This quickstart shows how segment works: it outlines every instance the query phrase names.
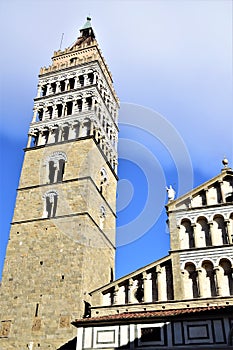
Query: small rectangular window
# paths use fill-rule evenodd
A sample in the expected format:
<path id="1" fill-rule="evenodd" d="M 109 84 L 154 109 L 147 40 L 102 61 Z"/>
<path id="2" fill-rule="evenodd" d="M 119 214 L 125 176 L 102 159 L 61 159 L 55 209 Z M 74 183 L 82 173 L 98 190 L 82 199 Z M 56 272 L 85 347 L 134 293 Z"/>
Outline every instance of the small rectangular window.
<path id="1" fill-rule="evenodd" d="M 152 327 L 148 328 L 142 328 L 141 331 L 141 342 L 162 341 L 161 340 L 161 327 Z"/>

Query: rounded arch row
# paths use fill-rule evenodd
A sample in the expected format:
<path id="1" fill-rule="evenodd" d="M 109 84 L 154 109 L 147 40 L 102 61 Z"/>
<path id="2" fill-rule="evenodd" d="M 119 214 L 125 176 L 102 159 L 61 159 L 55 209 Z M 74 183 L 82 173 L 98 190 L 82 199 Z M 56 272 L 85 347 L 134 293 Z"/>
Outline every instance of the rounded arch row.
<path id="1" fill-rule="evenodd" d="M 196 219 L 194 223 L 188 218 L 183 218 L 178 226 L 179 232 L 180 248 L 182 249 L 195 248 L 209 246 L 215 246 L 227 244 L 232 244 L 233 240 L 233 213 L 230 213 L 227 218 L 222 215 L 217 213 L 213 217 L 211 221 L 204 216 L 200 216 Z"/>

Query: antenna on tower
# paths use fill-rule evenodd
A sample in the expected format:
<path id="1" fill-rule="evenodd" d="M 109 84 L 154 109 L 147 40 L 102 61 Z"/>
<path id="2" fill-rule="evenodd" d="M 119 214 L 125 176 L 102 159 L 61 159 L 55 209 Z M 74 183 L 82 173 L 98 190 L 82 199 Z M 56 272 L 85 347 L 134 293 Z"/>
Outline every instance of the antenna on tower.
<path id="1" fill-rule="evenodd" d="M 62 33 L 60 45 L 59 50 L 61 50 L 63 40 L 64 34 L 65 33 Z"/>

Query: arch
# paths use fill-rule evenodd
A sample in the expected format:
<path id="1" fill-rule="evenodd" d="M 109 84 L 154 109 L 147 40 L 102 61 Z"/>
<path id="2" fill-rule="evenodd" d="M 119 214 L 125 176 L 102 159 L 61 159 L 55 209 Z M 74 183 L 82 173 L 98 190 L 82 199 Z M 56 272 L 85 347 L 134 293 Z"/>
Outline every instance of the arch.
<path id="1" fill-rule="evenodd" d="M 215 281 L 215 276 L 214 267 L 213 263 L 209 260 L 204 260 L 202 263 L 202 267 L 205 272 L 206 272 L 205 281 L 204 288 L 206 296 L 206 297 L 210 297 L 217 296 L 217 291 Z"/>
<path id="2" fill-rule="evenodd" d="M 230 213 L 229 217 L 229 221 L 227 229 L 228 233 L 229 244 L 230 243 L 232 243 L 233 241 L 233 213 Z"/>
<path id="3" fill-rule="evenodd" d="M 194 237 L 193 228 L 190 220 L 188 219 L 183 219 L 181 220 L 180 229 L 180 248 L 182 249 L 191 248 L 195 247 Z"/>
<path id="4" fill-rule="evenodd" d="M 39 145 L 44 145 L 48 143 L 49 135 L 49 130 L 46 126 L 41 132 L 41 136 L 39 140 Z"/>
<path id="5" fill-rule="evenodd" d="M 47 156 L 45 164 L 46 166 L 47 178 L 47 182 L 51 184 L 52 183 L 61 182 L 63 179 L 64 174 L 65 170 L 65 164 L 67 161 L 67 157 L 65 153 L 63 152 L 58 152 L 60 151 L 52 153 L 48 158 Z"/>
<path id="6" fill-rule="evenodd" d="M 216 214 L 213 219 L 213 230 L 212 235 L 211 233 L 213 245 L 217 245 L 228 244 L 228 239 L 225 221 L 223 216 L 219 214 Z"/>
<path id="7" fill-rule="evenodd" d="M 195 264 L 191 262 L 186 262 L 184 268 L 184 269 L 186 272 L 186 274 L 184 274 L 184 289 L 185 297 L 188 299 L 192 298 L 196 298 L 199 296 L 198 281 L 198 272 L 197 272 Z"/>
<path id="8" fill-rule="evenodd" d="M 233 202 L 233 177 L 229 175 L 228 175 L 223 178 L 224 193 L 225 199 L 225 201 L 228 203 Z"/>
<path id="9" fill-rule="evenodd" d="M 103 194 L 105 193 L 107 182 L 108 184 L 108 177 L 107 172 L 103 166 L 100 171 L 100 193 Z"/>
<path id="10" fill-rule="evenodd" d="M 196 230 L 195 245 L 196 247 L 200 247 L 209 246 L 212 244 L 211 241 L 210 232 L 207 218 L 203 216 L 201 216 L 197 218 L 196 225 Z"/>
<path id="11" fill-rule="evenodd" d="M 58 192 L 55 190 L 50 190 L 45 193 L 42 198 L 43 198 L 44 202 L 44 209 L 42 217 L 44 218 L 48 218 L 55 217 L 57 208 Z"/>
<path id="12" fill-rule="evenodd" d="M 222 258 L 219 262 L 219 265 L 222 269 L 223 274 L 222 274 L 221 278 L 222 276 L 220 283 L 221 281 L 221 287 L 223 290 L 224 295 L 233 295 L 233 277 L 232 275 L 233 271 L 232 264 L 230 260 L 226 258 Z"/>

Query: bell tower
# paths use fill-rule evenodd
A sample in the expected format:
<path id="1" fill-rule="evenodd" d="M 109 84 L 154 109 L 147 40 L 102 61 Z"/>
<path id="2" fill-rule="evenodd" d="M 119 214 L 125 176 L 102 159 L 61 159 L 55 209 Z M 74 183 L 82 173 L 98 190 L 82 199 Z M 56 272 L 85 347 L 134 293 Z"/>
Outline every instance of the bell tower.
<path id="1" fill-rule="evenodd" d="M 87 292 L 111 281 L 114 274 L 117 165 L 117 145 L 118 131 L 117 122 L 119 102 L 113 87 L 112 77 L 96 41 L 89 16 L 75 43 L 67 49 L 54 52 L 51 66 L 40 68 L 37 96 L 34 101 L 34 110 L 20 179 L 3 274 L 1 290 L 0 327 L 0 350 L 19 349 L 58 349 L 75 336 L 75 329 L 70 323 L 73 319 L 82 317 L 84 312 L 84 300 L 88 301 Z"/>

